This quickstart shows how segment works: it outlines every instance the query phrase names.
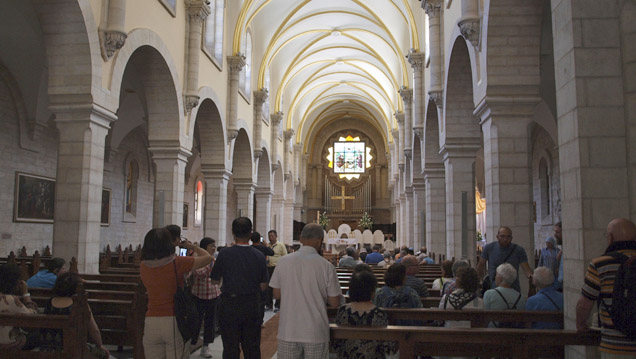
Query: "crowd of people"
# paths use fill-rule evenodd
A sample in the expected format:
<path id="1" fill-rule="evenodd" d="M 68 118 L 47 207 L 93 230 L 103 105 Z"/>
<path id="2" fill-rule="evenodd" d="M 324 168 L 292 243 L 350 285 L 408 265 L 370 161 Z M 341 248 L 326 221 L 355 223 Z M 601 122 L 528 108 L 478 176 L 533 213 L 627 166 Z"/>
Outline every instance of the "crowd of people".
<path id="1" fill-rule="evenodd" d="M 174 306 L 176 289 L 189 283 L 198 315 L 198 328 L 203 327 L 201 357 L 211 358 L 209 345 L 214 342 L 217 321 L 223 343 L 223 358 L 260 358 L 260 340 L 265 310 L 280 311 L 278 331 L 278 358 L 328 358 L 330 350 L 342 358 L 382 358 L 398 351 L 396 343 L 367 340 L 330 340 L 327 307 L 338 308 L 334 323 L 352 326 L 386 326 L 390 321 L 382 308 L 422 308 L 422 297 L 429 296 L 427 284 L 416 276 L 423 263 L 430 263 L 425 247 L 415 254 L 411 248 L 401 248 L 397 254 L 375 245 L 365 258 L 352 246 L 342 253 L 338 266 L 354 268 L 347 293 L 351 302 L 345 303 L 335 267 L 322 257 L 324 230 L 317 224 L 307 224 L 300 235 L 301 248 L 295 252 L 278 240 L 276 231 L 267 232 L 268 241 L 252 229 L 251 219 L 240 217 L 232 222 L 233 244 L 217 252 L 215 239 L 205 237 L 195 244 L 181 237 L 180 227 L 174 225 L 152 229 L 146 234 L 141 252 L 140 276 L 148 296 L 143 339 L 145 355 L 149 358 L 190 358 L 190 347 L 201 339 L 198 334 L 188 339 L 179 335 Z M 433 281 L 432 289 L 440 292 L 439 308 L 446 310 L 482 309 L 497 310 L 563 311 L 563 267 L 561 223 L 554 225 L 554 236 L 549 238 L 534 271 L 530 268 L 524 248 L 514 243 L 511 228 L 499 227 L 496 241 L 486 245 L 474 269 L 467 260 L 442 261 L 441 276 Z M 576 306 L 577 330 L 588 330 L 588 319 L 595 303 L 599 301 L 602 332 L 601 352 L 606 359 L 636 354 L 636 342 L 613 323 L 612 303 L 614 282 L 622 262 L 621 255 L 634 258 L 636 254 L 636 225 L 627 219 L 615 219 L 608 225 L 606 239 L 608 247 L 603 255 L 593 259 L 587 270 L 581 296 Z M 54 258 L 27 281 L 22 281 L 17 266 L 8 264 L 0 267 L 0 311 L 10 313 L 37 313 L 38 308 L 30 298 L 28 287 L 52 288 L 52 295 L 41 312 L 52 314 L 69 314 L 73 304 L 72 297 L 83 280 L 78 274 L 68 272 L 64 259 Z M 6 326 L 0 328 L 0 348 L 7 351 L 37 348 L 42 351 L 61 351 L 63 344 L 62 332 L 57 330 L 26 331 Z M 91 313 L 85 328 L 91 341 L 90 351 L 96 358 L 108 358 L 110 353 L 103 345 L 99 329 Z M 412 320 L 403 320 L 395 324 L 408 325 L 440 325 L 448 327 L 469 327 L 471 322 L 449 321 L 428 323 Z M 527 298 L 520 290 L 519 276 L 522 272 L 535 286 L 537 293 Z M 560 329 L 560 323 L 534 322 L 532 329 Z M 384 285 L 380 286 L 371 266 L 384 267 Z M 516 327 L 518 323 L 493 321 L 488 326 L 501 328 Z"/>

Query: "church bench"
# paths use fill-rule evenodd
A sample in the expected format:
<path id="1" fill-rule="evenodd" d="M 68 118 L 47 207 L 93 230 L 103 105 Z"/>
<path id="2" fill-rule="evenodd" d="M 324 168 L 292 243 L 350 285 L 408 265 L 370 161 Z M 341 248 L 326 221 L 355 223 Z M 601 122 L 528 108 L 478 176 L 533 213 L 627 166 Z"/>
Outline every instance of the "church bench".
<path id="1" fill-rule="evenodd" d="M 421 297 L 423 308 L 437 308 L 441 299 L 441 297 L 434 297 L 430 296 L 428 297 Z M 350 297 L 346 294 L 348 290 L 348 287 L 343 287 L 343 296 L 345 300 L 346 304 L 350 302 Z"/>
<path id="2" fill-rule="evenodd" d="M 77 359 L 90 358 L 86 345 L 87 339 L 87 330 L 82 330 L 79 328 L 85 328 L 88 318 L 88 309 L 86 305 L 86 296 L 83 294 L 79 294 L 73 297 L 73 307 L 70 315 L 63 315 L 27 314 L 0 314 L 0 326 L 10 326 L 24 328 L 38 328 L 61 329 L 63 332 L 63 351 L 60 353 L 50 353 L 31 351 L 22 351 L 6 353 L 12 358 L 45 359 Z"/>
<path id="3" fill-rule="evenodd" d="M 600 332 L 596 331 L 579 332 L 572 330 L 541 330 L 519 329 L 481 328 L 454 328 L 403 326 L 369 327 L 339 326 L 331 323 L 330 328 L 331 339 L 363 339 L 393 341 L 399 342 L 399 359 L 412 359 L 418 356 L 428 356 L 507 357 L 517 359 L 562 357 L 564 346 L 569 345 L 582 345 L 597 346 L 600 342 Z"/>
<path id="4" fill-rule="evenodd" d="M 137 284 L 141 283 L 141 279 L 139 274 L 134 275 L 128 274 L 114 274 L 79 274 L 83 279 L 91 281 L 110 282 L 118 282 L 137 283 Z"/>

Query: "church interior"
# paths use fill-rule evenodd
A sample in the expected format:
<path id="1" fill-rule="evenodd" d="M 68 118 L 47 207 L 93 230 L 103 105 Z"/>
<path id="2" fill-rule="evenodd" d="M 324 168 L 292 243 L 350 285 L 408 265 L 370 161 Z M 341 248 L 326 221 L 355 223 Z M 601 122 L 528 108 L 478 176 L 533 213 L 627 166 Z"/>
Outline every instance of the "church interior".
<path id="1" fill-rule="evenodd" d="M 381 232 L 379 241 L 428 251 L 447 258 L 475 260 L 481 246 L 494 241 L 499 226 L 508 226 L 533 263 L 535 252 L 543 248 L 557 221 L 563 224 L 565 328 L 574 327 L 576 305 L 587 263 L 605 249 L 604 233 L 609 220 L 620 217 L 636 219 L 636 2 L 628 0 L 319 0 L 10 0 L 0 2 L 0 255 L 4 257 L 25 247 L 29 254 L 49 246 L 55 257 L 76 258 L 81 273 L 99 273 L 99 253 L 119 245 L 138 247 L 149 229 L 177 223 L 190 241 L 212 236 L 222 246 L 232 243 L 231 222 L 238 216 L 250 217 L 262 236 L 273 228 L 286 245 L 295 245 L 303 224 L 318 222 L 333 243 L 345 238 L 361 244 L 369 243 L 365 230 Z M 569 357 L 595 357 L 590 351 L 571 346 Z"/>

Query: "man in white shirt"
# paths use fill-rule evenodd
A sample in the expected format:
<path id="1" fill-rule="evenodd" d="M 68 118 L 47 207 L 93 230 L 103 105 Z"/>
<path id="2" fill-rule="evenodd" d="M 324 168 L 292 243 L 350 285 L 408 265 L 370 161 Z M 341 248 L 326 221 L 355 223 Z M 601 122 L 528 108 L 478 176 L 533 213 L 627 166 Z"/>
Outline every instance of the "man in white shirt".
<path id="1" fill-rule="evenodd" d="M 273 276 L 269 284 L 273 289 L 274 298 L 282 301 L 278 331 L 278 349 L 277 358 L 282 359 L 295 358 L 318 359 L 327 359 L 329 355 L 329 324 L 327 314 L 327 306 L 338 307 L 342 293 L 334 266 L 319 254 L 322 244 L 324 232 L 321 226 L 313 223 L 305 226 L 300 234 L 300 241 L 303 246 L 296 252 L 280 258 Z"/>

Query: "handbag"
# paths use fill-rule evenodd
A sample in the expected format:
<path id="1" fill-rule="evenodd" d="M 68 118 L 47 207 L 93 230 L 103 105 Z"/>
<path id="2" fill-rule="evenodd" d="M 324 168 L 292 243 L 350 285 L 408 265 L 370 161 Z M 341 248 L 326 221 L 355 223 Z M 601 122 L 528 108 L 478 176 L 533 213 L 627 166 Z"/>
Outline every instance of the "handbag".
<path id="1" fill-rule="evenodd" d="M 185 282 L 183 286 L 179 285 L 178 276 L 176 268 L 176 260 L 173 262 L 175 274 L 175 279 L 177 282 L 177 289 L 174 295 L 174 313 L 179 331 L 185 343 L 200 333 L 200 324 L 198 320 L 198 313 L 191 293 L 191 289 Z"/>

